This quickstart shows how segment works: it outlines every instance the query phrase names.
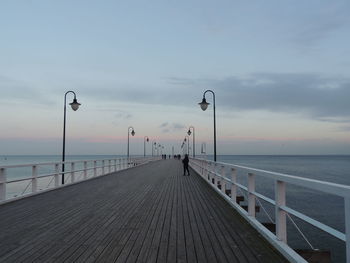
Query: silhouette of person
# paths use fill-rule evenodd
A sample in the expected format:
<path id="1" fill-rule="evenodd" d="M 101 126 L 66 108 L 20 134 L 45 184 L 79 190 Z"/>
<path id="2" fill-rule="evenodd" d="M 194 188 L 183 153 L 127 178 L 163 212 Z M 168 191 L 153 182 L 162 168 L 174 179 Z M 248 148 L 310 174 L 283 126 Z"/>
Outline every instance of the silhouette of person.
<path id="1" fill-rule="evenodd" d="M 188 174 L 188 176 L 190 175 L 189 170 L 189 159 L 187 154 L 185 154 L 185 156 L 183 160 L 182 159 L 183 164 L 184 174 L 183 173 L 184 177 L 186 174 L 186 170 Z"/>

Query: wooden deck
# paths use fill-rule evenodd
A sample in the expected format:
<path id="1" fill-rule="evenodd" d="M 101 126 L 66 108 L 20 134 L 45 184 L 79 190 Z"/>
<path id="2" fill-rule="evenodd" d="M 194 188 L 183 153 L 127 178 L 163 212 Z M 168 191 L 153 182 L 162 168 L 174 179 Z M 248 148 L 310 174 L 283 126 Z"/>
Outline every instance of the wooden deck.
<path id="1" fill-rule="evenodd" d="M 201 262 L 288 262 L 277 252 L 252 228 L 202 179 L 192 171 L 191 176 L 183 176 L 181 162 L 177 160 L 163 160 L 95 179 L 10 203 L 0 206 L 0 262 Z"/>

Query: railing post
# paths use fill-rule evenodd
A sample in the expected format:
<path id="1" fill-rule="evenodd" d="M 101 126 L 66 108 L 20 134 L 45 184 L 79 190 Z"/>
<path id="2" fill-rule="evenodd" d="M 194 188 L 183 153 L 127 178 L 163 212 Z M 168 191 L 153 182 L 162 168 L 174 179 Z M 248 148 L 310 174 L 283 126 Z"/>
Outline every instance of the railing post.
<path id="1" fill-rule="evenodd" d="M 6 175 L 6 169 L 4 168 L 0 168 L 0 201 L 2 201 L 6 200 L 6 180 L 7 182 Z"/>
<path id="2" fill-rule="evenodd" d="M 248 173 L 248 215 L 254 217 L 255 217 L 255 197 L 253 193 L 254 191 L 255 193 L 255 174 L 251 173 Z"/>
<path id="3" fill-rule="evenodd" d="M 54 174 L 55 187 L 56 189 L 59 185 L 59 164 L 57 164 L 59 163 L 55 164 L 55 176 Z"/>
<path id="4" fill-rule="evenodd" d="M 117 159 L 114 159 L 114 172 L 118 171 L 117 170 Z"/>
<path id="5" fill-rule="evenodd" d="M 207 180 L 211 182 L 212 181 L 211 178 L 211 165 L 208 161 L 206 164 L 207 171 L 206 169 L 207 173 Z"/>
<path id="6" fill-rule="evenodd" d="M 106 174 L 105 173 L 105 160 L 102 160 L 102 175 Z"/>
<path id="7" fill-rule="evenodd" d="M 74 183 L 75 181 L 75 171 L 74 173 L 75 169 L 75 165 L 73 161 L 71 164 L 71 183 Z"/>
<path id="8" fill-rule="evenodd" d="M 346 262 L 349 263 L 350 263 L 350 197 L 345 197 L 344 200 L 345 218 L 345 225 L 346 243 Z"/>
<path id="9" fill-rule="evenodd" d="M 205 163 L 204 160 L 200 160 L 199 163 L 201 164 L 201 168 L 202 176 L 203 178 L 205 176 L 204 171 L 205 171 L 205 167 L 207 167 L 206 161 Z"/>
<path id="10" fill-rule="evenodd" d="M 32 166 L 32 180 L 31 178 L 32 182 L 32 193 L 38 192 L 37 191 L 37 168 L 36 166 Z"/>
<path id="11" fill-rule="evenodd" d="M 237 180 L 237 175 L 236 170 L 235 168 L 231 168 L 232 173 L 231 176 L 231 183 L 232 181 L 231 188 L 231 199 L 235 204 L 236 202 L 237 192 L 237 188 L 236 184 Z"/>
<path id="12" fill-rule="evenodd" d="M 98 176 L 97 175 L 97 162 L 95 159 L 94 164 L 94 177 Z"/>
<path id="13" fill-rule="evenodd" d="M 83 177 L 85 181 L 87 178 L 87 161 L 84 161 L 84 168 Z"/>
<path id="14" fill-rule="evenodd" d="M 118 170 L 122 170 L 122 159 L 119 158 L 118 161 Z"/>
<path id="15" fill-rule="evenodd" d="M 216 186 L 217 186 L 218 180 L 217 175 L 216 177 L 217 167 L 217 163 L 215 162 L 213 166 L 213 171 L 214 175 L 213 179 L 214 178 L 213 184 Z"/>
<path id="16" fill-rule="evenodd" d="M 276 180 L 275 187 L 275 198 L 276 204 L 275 208 L 276 228 L 276 237 L 280 240 L 285 243 L 287 243 L 287 229 L 286 212 L 281 209 L 280 210 L 280 206 L 284 206 L 286 203 L 286 183 L 282 181 Z"/>
<path id="17" fill-rule="evenodd" d="M 226 195 L 226 181 L 225 177 L 226 179 L 225 172 L 225 167 L 223 164 L 221 167 L 221 192 L 225 193 L 223 194 Z"/>
<path id="18" fill-rule="evenodd" d="M 108 170 L 110 174 L 111 172 L 111 160 L 108 160 Z"/>

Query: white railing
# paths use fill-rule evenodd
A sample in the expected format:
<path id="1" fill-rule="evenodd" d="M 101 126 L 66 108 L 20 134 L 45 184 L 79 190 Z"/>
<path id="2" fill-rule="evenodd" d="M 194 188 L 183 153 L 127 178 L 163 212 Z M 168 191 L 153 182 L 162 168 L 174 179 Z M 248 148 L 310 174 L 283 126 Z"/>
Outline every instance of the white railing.
<path id="1" fill-rule="evenodd" d="M 291 248 L 287 245 L 287 218 L 291 219 L 291 215 L 329 234 L 346 243 L 346 262 L 350 263 L 350 186 L 343 185 L 310 179 L 279 173 L 232 164 L 218 162 L 214 162 L 202 159 L 191 159 L 190 164 L 193 169 L 198 173 L 234 208 L 275 247 L 292 262 L 307 262 Z M 286 189 L 288 184 L 302 187 L 341 197 L 344 199 L 345 219 L 345 234 L 312 218 L 287 206 L 286 201 Z M 256 218 L 256 200 L 260 203 L 260 199 L 274 206 L 275 228 L 275 234 L 270 231 L 261 223 Z M 255 182 L 257 175 L 274 180 L 274 199 L 268 197 L 260 193 L 256 192 Z M 248 207 L 247 211 L 240 206 L 237 199 L 238 191 L 247 193 L 248 201 L 247 199 Z M 237 179 L 238 171 L 247 177 L 247 186 L 238 183 Z M 231 197 L 227 194 L 230 192 Z"/>
<path id="2" fill-rule="evenodd" d="M 152 161 L 161 159 L 158 157 L 141 157 L 137 158 L 130 158 L 129 160 L 126 158 L 72 161 L 43 163 L 16 165 L 0 166 L 0 204 L 27 196 L 54 189 L 56 188 L 90 179 L 99 176 L 126 169 Z M 64 185 L 62 185 L 61 180 L 63 173 L 64 175 Z M 65 172 L 62 173 L 62 163 L 65 167 Z"/>

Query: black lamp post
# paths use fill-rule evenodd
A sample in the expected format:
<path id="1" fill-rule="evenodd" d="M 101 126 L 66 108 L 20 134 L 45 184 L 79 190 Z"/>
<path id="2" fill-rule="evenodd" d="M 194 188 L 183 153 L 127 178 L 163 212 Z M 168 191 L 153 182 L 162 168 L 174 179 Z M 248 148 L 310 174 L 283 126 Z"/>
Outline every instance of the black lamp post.
<path id="1" fill-rule="evenodd" d="M 148 136 L 145 136 L 144 139 L 144 158 L 146 155 L 146 141 L 149 142 L 149 140 Z"/>
<path id="2" fill-rule="evenodd" d="M 159 156 L 159 148 L 160 150 L 162 146 L 161 145 L 161 144 L 158 144 L 157 149 L 157 156 Z"/>
<path id="3" fill-rule="evenodd" d="M 189 157 L 189 136 L 186 135 L 184 141 L 185 143 L 187 140 L 187 153 Z"/>
<path id="4" fill-rule="evenodd" d="M 203 111 L 205 111 L 210 103 L 207 102 L 205 98 L 205 94 L 208 92 L 212 93 L 213 97 L 213 103 L 214 121 L 214 159 L 215 163 L 217 159 L 216 156 L 216 121 L 215 104 L 215 93 L 211 90 L 207 90 L 203 93 L 203 97 L 202 102 L 198 103 Z"/>
<path id="5" fill-rule="evenodd" d="M 66 98 L 68 93 L 72 93 L 74 94 L 74 98 L 72 102 L 69 104 L 74 111 L 78 110 L 78 109 L 81 104 L 77 102 L 76 95 L 74 91 L 67 91 L 64 96 L 64 114 L 63 133 L 63 142 L 62 161 L 62 185 L 64 184 L 64 180 L 65 164 L 64 165 L 65 159 L 65 139 L 66 121 Z"/>
<path id="6" fill-rule="evenodd" d="M 192 126 L 190 126 L 187 133 L 190 137 L 191 133 L 191 127 L 193 131 L 193 158 L 195 158 L 195 128 Z"/>
<path id="7" fill-rule="evenodd" d="M 134 136 L 135 134 L 134 128 L 130 126 L 129 128 L 128 126 L 128 136 L 127 151 L 127 157 L 129 163 L 129 142 L 130 128 L 131 130 L 131 135 Z"/>
<path id="8" fill-rule="evenodd" d="M 156 146 L 156 142 L 153 142 L 152 145 L 152 157 L 153 157 L 155 153 L 154 152 Z"/>

